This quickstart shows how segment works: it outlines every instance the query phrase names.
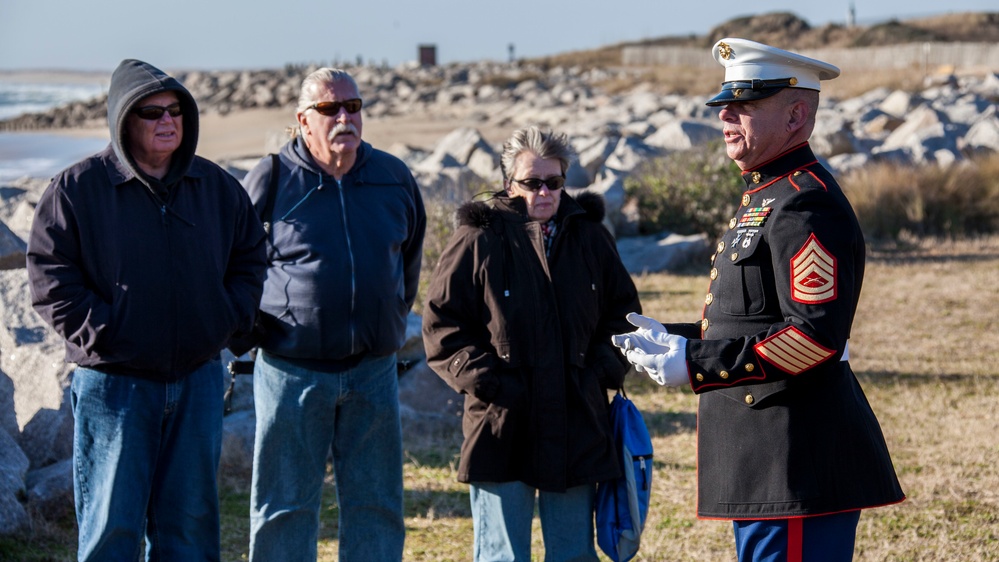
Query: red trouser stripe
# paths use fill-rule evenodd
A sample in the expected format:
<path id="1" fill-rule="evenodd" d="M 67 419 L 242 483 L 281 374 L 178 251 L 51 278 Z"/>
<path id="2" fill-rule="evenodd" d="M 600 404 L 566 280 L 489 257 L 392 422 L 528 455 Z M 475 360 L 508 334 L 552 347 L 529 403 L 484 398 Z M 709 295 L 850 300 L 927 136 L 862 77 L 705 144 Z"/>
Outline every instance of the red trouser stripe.
<path id="1" fill-rule="evenodd" d="M 802 562 L 803 540 L 803 518 L 793 518 L 787 520 L 788 528 L 787 562 Z"/>

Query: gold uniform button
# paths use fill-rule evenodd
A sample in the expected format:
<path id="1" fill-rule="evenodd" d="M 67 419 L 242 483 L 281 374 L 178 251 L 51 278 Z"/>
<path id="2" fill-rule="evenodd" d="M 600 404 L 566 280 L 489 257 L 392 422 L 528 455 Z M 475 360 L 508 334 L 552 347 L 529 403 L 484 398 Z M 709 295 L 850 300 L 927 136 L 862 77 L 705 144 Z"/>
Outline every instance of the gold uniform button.
<path id="1" fill-rule="evenodd" d="M 744 399 L 746 404 L 753 404 L 755 400 L 752 394 L 747 394 Z"/>
<path id="2" fill-rule="evenodd" d="M 758 172 L 753 172 L 752 175 L 752 181 L 755 183 L 760 183 L 762 177 L 760 173 Z"/>
<path id="3" fill-rule="evenodd" d="M 803 173 L 799 170 L 798 170 L 793 173 L 793 174 L 795 177 L 799 176 Z"/>
<path id="4" fill-rule="evenodd" d="M 723 252 L 725 248 L 725 244 L 724 241 L 719 241 L 718 243 L 716 252 L 719 253 Z"/>
<path id="5" fill-rule="evenodd" d="M 796 86 L 798 82 L 798 79 L 795 77 L 791 77 L 788 82 L 790 86 Z"/>
<path id="6" fill-rule="evenodd" d="M 707 318 L 703 318 L 701 324 L 702 331 L 706 331 L 709 327 L 710 326 L 710 322 Z"/>
<path id="7" fill-rule="evenodd" d="M 746 372 L 753 372 L 755 368 L 755 366 L 751 363 L 747 363 L 744 368 Z"/>
<path id="8" fill-rule="evenodd" d="M 704 375 L 700 373 L 697 373 L 695 377 L 698 382 L 703 382 L 704 378 Z"/>
<path id="9" fill-rule="evenodd" d="M 710 279 L 713 280 L 717 279 L 718 275 L 718 272 L 717 268 L 712 268 L 710 272 Z"/>
<path id="10" fill-rule="evenodd" d="M 751 198 L 749 194 L 744 194 L 741 201 L 743 206 L 749 206 L 750 202 L 751 202 Z"/>
<path id="11" fill-rule="evenodd" d="M 727 380 L 729 376 L 729 374 L 727 371 L 723 370 L 719 373 L 719 375 L 723 380 Z"/>
<path id="12" fill-rule="evenodd" d="M 711 305 L 713 301 L 713 295 L 712 293 L 708 293 L 705 298 L 705 304 L 707 305 Z"/>
<path id="13" fill-rule="evenodd" d="M 738 259 L 739 255 L 737 252 L 735 252 L 730 255 L 730 257 L 731 261 L 735 261 Z"/>
<path id="14" fill-rule="evenodd" d="M 730 220 L 729 225 L 729 229 L 733 229 L 737 226 L 738 222 L 736 217 L 734 217 Z"/>

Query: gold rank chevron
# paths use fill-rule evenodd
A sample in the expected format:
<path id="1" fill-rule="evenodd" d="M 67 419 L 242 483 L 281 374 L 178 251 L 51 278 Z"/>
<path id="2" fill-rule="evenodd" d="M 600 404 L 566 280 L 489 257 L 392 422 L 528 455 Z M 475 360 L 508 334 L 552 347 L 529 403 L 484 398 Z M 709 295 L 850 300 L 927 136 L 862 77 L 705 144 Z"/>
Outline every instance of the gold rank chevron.
<path id="1" fill-rule="evenodd" d="M 784 371 L 796 375 L 821 363 L 831 357 L 836 352 L 819 344 L 807 336 L 795 327 L 790 327 L 755 345 L 755 350 L 758 355 Z"/>
<path id="2" fill-rule="evenodd" d="M 818 304 L 831 301 L 836 298 L 836 259 L 822 246 L 813 233 L 791 261 L 792 278 L 791 289 L 792 297 L 795 301 L 807 304 Z"/>

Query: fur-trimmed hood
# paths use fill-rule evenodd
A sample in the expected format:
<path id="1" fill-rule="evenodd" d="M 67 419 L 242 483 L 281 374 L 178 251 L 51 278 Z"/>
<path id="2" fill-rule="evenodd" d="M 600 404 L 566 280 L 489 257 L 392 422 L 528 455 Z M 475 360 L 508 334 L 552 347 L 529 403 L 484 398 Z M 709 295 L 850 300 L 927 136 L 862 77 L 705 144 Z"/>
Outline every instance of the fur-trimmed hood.
<path id="1" fill-rule="evenodd" d="M 526 207 L 523 198 L 510 198 L 501 191 L 495 194 L 493 198 L 488 201 L 473 201 L 462 204 L 456 212 L 456 223 L 460 226 L 471 226 L 481 228 L 488 228 L 504 211 L 513 213 L 520 216 L 526 220 Z M 589 221 L 599 223 L 603 221 L 606 211 L 604 198 L 596 193 L 584 191 L 570 197 L 566 192 L 562 194 L 556 219 L 559 223 L 570 215 L 581 214 Z"/>

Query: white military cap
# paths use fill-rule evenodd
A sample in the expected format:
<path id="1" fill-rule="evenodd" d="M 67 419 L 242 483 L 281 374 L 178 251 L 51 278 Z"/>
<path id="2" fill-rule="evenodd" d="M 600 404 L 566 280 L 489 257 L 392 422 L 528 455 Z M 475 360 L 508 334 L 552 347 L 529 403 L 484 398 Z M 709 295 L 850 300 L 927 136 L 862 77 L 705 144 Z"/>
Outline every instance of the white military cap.
<path id="1" fill-rule="evenodd" d="M 707 102 L 709 106 L 724 105 L 728 103 L 766 98 L 787 87 L 820 90 L 820 81 L 834 78 L 840 75 L 840 69 L 831 64 L 756 42 L 739 38 L 724 38 L 716 43 L 712 49 L 712 55 L 726 70 L 721 92 Z"/>

